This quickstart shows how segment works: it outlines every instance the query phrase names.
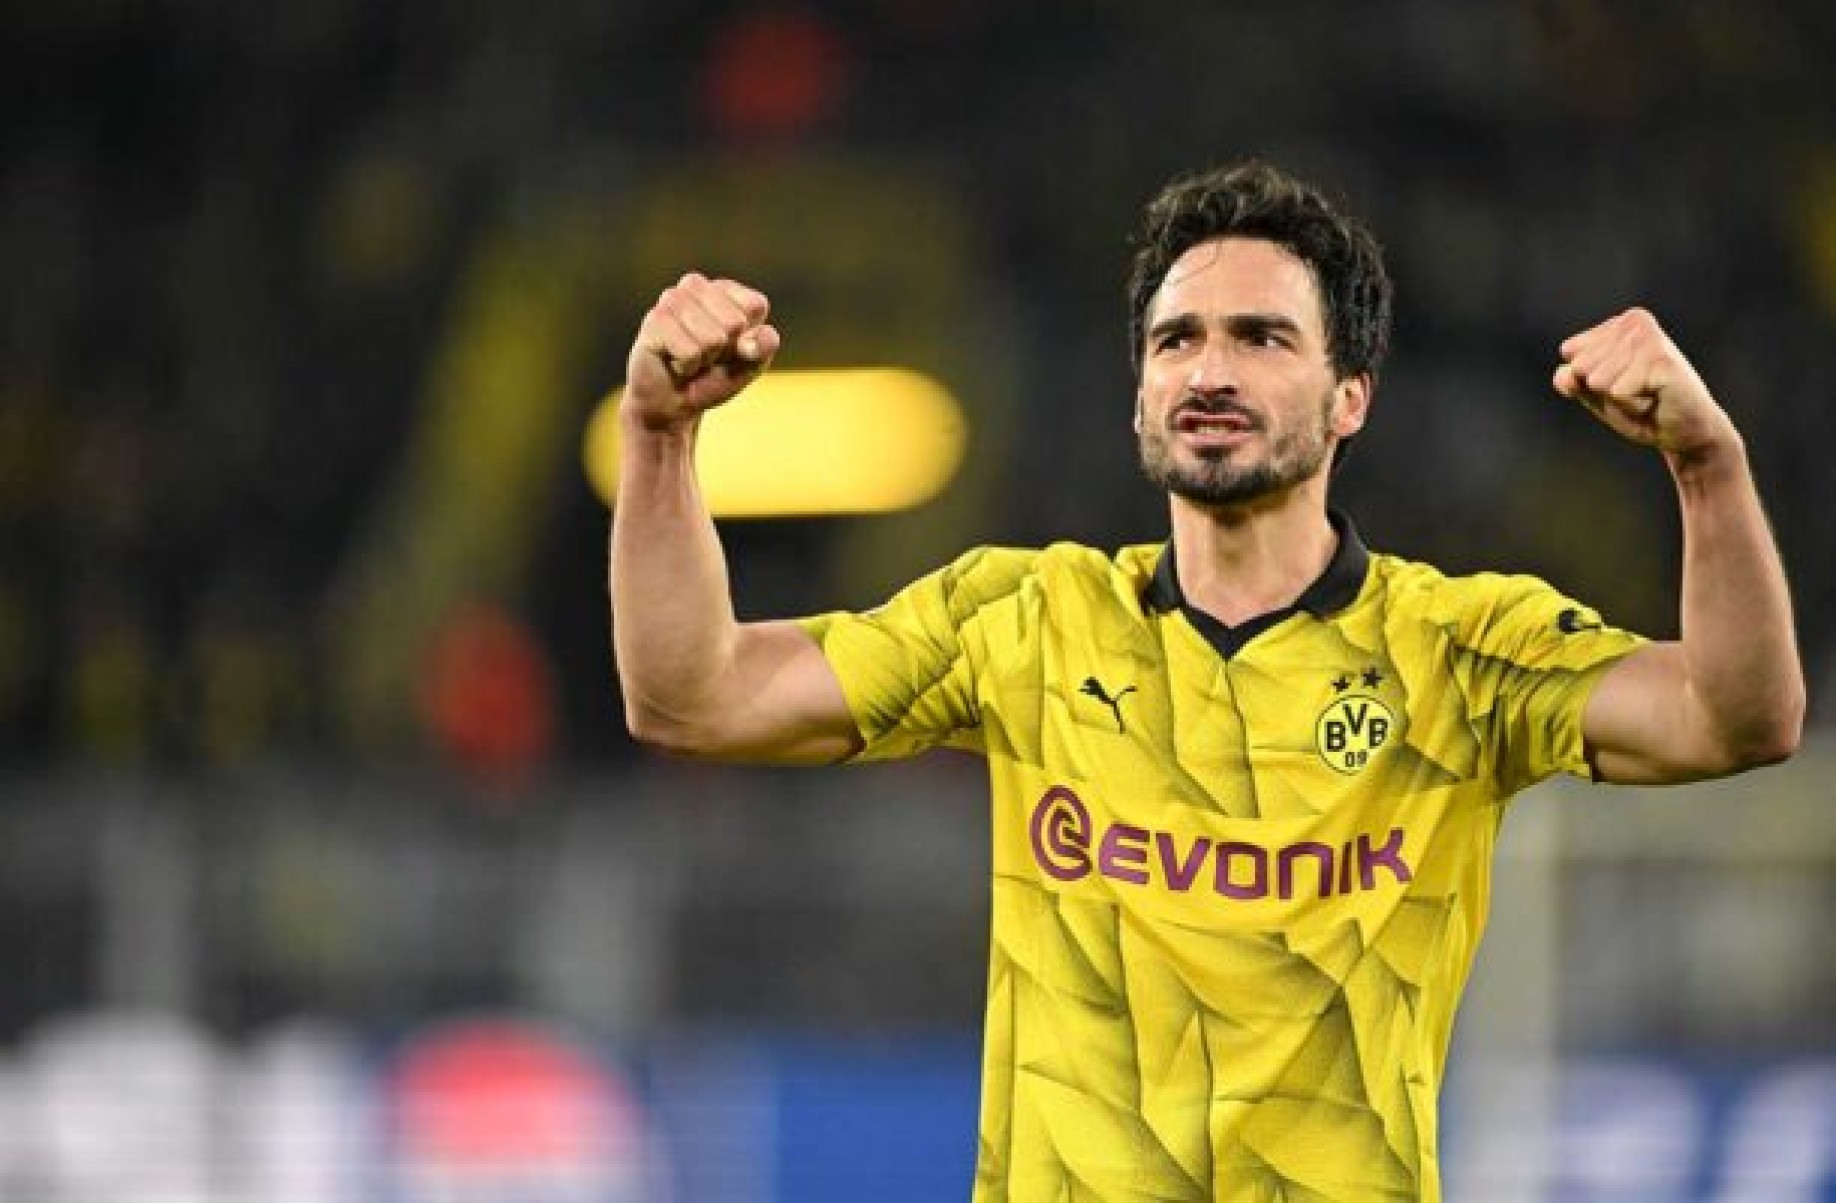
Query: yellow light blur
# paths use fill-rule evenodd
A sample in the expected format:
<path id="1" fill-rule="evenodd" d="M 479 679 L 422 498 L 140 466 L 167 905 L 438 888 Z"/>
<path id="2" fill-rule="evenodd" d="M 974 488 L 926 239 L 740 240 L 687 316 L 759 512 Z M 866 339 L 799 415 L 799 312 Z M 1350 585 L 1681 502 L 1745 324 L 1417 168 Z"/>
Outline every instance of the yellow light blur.
<path id="1" fill-rule="evenodd" d="M 932 498 L 950 482 L 962 460 L 967 424 L 952 394 L 931 378 L 905 368 L 769 371 L 732 401 L 707 414 L 697 442 L 697 473 L 708 509 L 718 517 L 768 517 L 887 512 L 914 507 Z M 586 470 L 596 492 L 610 506 L 616 496 L 619 434 L 616 413 L 622 388 L 606 399 L 589 422 L 585 446 Z"/>

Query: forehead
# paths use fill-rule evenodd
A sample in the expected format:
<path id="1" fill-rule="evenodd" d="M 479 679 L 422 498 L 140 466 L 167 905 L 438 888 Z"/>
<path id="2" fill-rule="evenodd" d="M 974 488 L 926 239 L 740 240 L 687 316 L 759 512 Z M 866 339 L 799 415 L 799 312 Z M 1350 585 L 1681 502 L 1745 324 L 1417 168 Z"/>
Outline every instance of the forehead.
<path id="1" fill-rule="evenodd" d="M 1237 313 L 1281 314 L 1290 317 L 1306 331 L 1323 334 L 1323 310 L 1317 282 L 1307 264 L 1287 249 L 1267 240 L 1233 237 L 1212 240 L 1192 246 L 1174 261 L 1148 306 L 1147 325 L 1173 314 L 1188 313 L 1203 316 Z"/>

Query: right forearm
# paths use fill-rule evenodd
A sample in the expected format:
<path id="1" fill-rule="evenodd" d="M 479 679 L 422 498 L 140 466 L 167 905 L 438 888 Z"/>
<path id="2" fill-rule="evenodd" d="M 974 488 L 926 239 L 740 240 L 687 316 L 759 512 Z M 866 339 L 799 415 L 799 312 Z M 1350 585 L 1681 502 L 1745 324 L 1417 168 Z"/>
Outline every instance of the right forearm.
<path id="1" fill-rule="evenodd" d="M 619 486 L 612 527 L 609 580 L 615 654 L 629 725 L 666 734 L 690 726 L 713 705 L 733 657 L 738 634 L 724 556 L 693 471 L 693 425 L 671 433 L 648 430 L 628 418 L 622 421 Z"/>
<path id="2" fill-rule="evenodd" d="M 695 430 L 705 413 L 729 401 L 766 370 L 781 345 L 766 296 L 744 284 L 690 272 L 662 293 L 643 319 L 628 357 L 620 410 L 620 471 L 611 542 L 610 582 L 614 645 L 628 728 L 638 740 L 695 757 L 775 763 L 829 763 L 859 751 L 862 739 L 842 684 L 814 638 L 795 622 L 737 623 L 733 612 L 725 559 L 695 478 L 693 455 Z"/>

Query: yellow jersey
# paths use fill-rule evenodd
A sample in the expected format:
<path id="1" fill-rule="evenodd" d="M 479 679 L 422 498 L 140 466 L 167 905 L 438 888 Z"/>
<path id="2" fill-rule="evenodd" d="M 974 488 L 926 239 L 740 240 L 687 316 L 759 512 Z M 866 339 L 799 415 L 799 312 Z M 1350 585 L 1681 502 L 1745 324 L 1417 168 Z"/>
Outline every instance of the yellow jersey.
<path id="1" fill-rule="evenodd" d="M 1334 514 L 1340 542 L 1331 565 L 1293 607 L 1230 629 L 1184 601 L 1171 544 L 1105 552 L 1066 543 L 1040 550 L 976 549 L 870 612 L 803 619 L 837 674 L 865 743 L 860 758 L 892 758 L 943 744 L 983 752 L 992 778 L 992 923 L 976 1197 L 977 1202 L 1230 1200 L 1249 1203 L 1439 1199 L 1435 1107 L 1455 1011 L 1487 914 L 1492 852 L 1507 798 L 1554 772 L 1588 773 L 1580 721 L 1588 695 L 1607 667 L 1640 643 L 1533 577 L 1486 574 L 1454 579 L 1420 563 L 1367 551 L 1348 521 Z"/>

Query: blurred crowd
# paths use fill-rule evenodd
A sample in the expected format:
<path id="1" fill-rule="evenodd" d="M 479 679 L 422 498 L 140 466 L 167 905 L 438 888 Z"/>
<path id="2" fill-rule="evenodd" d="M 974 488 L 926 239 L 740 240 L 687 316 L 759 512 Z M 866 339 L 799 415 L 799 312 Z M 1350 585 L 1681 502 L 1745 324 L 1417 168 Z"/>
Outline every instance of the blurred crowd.
<path id="1" fill-rule="evenodd" d="M 1675 511 L 1662 469 L 1554 398 L 1546 382 L 1562 337 L 1632 302 L 1657 310 L 1742 425 L 1787 555 L 1814 694 L 1836 678 L 1835 576 L 1824 464 L 1836 373 L 1836 13 L 1810 0 L 1468 5 L 1452 0 L 1141 6 L 1106 0 L 990 5 L 961 0 L 460 5 L 413 0 L 309 0 L 283 6 L 81 0 L 15 10 L 0 61 L 18 99 L 3 114 L 0 241 L 8 271 L 0 339 L 0 767 L 215 768 L 290 760 L 438 763 L 514 788 L 549 766 L 626 758 L 604 629 L 604 511 L 580 471 L 580 435 L 654 292 L 690 265 L 746 274 L 775 296 L 791 362 L 908 362 L 949 380 L 970 415 L 971 465 L 945 500 L 908 517 L 734 524 L 726 532 L 742 611 L 759 615 L 865 604 L 973 542 L 1140 541 L 1162 538 L 1160 505 L 1134 468 L 1121 279 L 1138 205 L 1171 173 L 1254 153 L 1318 178 L 1371 219 L 1399 281 L 1399 327 L 1374 416 L 1338 486 L 1372 544 L 1462 569 L 1493 566 L 1541 572 L 1625 623 L 1662 635 L 1674 625 Z"/>

